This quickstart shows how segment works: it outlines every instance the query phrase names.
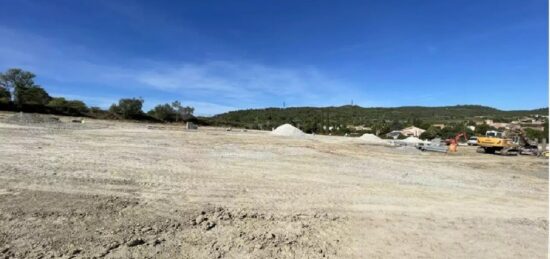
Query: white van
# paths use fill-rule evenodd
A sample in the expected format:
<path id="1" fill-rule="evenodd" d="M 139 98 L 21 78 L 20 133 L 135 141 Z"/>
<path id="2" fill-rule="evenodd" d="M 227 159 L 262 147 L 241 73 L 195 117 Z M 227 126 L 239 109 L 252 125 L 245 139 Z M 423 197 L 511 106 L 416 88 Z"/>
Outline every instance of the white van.
<path id="1" fill-rule="evenodd" d="M 471 136 L 467 142 L 468 145 L 471 146 L 476 146 L 477 144 L 477 138 L 476 136 L 472 136 L 472 138 Z"/>

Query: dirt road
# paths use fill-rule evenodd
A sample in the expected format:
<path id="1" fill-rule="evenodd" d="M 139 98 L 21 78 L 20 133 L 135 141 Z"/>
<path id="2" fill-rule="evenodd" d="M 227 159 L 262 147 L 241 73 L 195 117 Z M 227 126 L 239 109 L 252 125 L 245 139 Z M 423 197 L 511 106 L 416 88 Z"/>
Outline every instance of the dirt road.
<path id="1" fill-rule="evenodd" d="M 202 127 L 196 131 L 184 131 L 180 127 L 88 120 L 83 124 L 70 123 L 70 118 L 63 118 L 61 123 L 8 123 L 9 113 L 0 115 L 0 257 L 17 258 L 334 258 L 546 258 L 548 249 L 548 160 L 531 157 L 504 157 L 474 153 L 473 149 L 459 147 L 459 154 L 420 153 L 413 150 L 367 145 L 356 139 L 319 136 L 303 139 L 277 137 L 265 132 L 252 131 L 244 132 Z"/>

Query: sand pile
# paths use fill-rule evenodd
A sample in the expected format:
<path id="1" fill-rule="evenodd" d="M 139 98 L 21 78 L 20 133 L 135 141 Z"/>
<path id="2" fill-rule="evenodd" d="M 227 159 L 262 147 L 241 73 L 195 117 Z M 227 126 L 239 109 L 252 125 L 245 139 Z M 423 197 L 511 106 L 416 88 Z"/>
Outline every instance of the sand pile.
<path id="1" fill-rule="evenodd" d="M 412 136 L 411 136 L 401 141 L 408 143 L 415 144 L 425 142 L 420 139 L 416 137 Z"/>
<path id="2" fill-rule="evenodd" d="M 373 134 L 365 133 L 367 134 L 364 134 L 359 138 L 363 141 L 367 143 L 374 144 L 386 144 L 386 141 L 377 136 Z"/>
<path id="3" fill-rule="evenodd" d="M 272 131 L 271 134 L 279 136 L 299 137 L 304 137 L 307 135 L 299 129 L 289 124 L 283 124 Z"/>

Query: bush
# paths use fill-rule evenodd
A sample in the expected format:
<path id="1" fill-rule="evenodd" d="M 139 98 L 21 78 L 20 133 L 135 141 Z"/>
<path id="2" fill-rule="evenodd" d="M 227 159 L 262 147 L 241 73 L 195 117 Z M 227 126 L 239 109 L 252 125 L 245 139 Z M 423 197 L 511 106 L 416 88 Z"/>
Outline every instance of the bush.
<path id="1" fill-rule="evenodd" d="M 486 132 L 490 130 L 495 130 L 497 129 L 485 123 L 482 124 L 478 125 L 477 125 L 475 129 L 475 133 L 479 135 L 485 135 Z"/>
<path id="2" fill-rule="evenodd" d="M 402 134 L 399 134 L 397 138 L 398 139 L 403 140 L 401 139 L 405 139 L 408 137 Z"/>
<path id="3" fill-rule="evenodd" d="M 430 140 L 439 136 L 441 136 L 441 132 L 442 130 L 440 128 L 432 126 L 429 126 L 426 131 L 422 133 L 419 137 L 421 139 L 428 139 Z"/>
<path id="4" fill-rule="evenodd" d="M 538 141 L 542 141 L 542 139 L 544 139 L 548 140 L 548 136 L 544 133 L 544 131 L 537 130 L 529 128 L 526 128 L 525 130 L 525 134 L 527 138 L 533 140 L 537 139 Z"/>
<path id="5" fill-rule="evenodd" d="M 2 87 L 0 87 L 0 103 L 4 103 L 5 104 L 10 102 L 11 100 L 11 93 L 6 89 Z"/>
<path id="6" fill-rule="evenodd" d="M 99 107 L 90 107 L 88 114 L 90 116 L 94 118 L 101 119 L 119 119 L 118 115 L 114 113 L 104 110 Z"/>
<path id="7" fill-rule="evenodd" d="M 127 98 L 129 99 L 121 99 L 119 100 L 118 105 L 114 104 L 110 107 L 109 111 L 116 114 L 118 114 L 123 117 L 121 118 L 128 119 L 136 119 L 140 118 L 144 116 L 142 109 L 142 107 L 144 100 L 140 98 L 130 98 L 132 99 Z"/>
<path id="8" fill-rule="evenodd" d="M 423 140 L 426 139 L 430 140 L 436 137 L 432 132 L 426 131 L 421 134 L 420 134 L 419 138 Z"/>
<path id="9" fill-rule="evenodd" d="M 169 104 L 166 104 L 162 105 L 158 105 L 148 112 L 147 114 L 159 120 L 167 122 L 167 121 L 172 122 L 176 120 L 177 114 L 176 110 Z"/>
<path id="10" fill-rule="evenodd" d="M 16 99 L 16 103 L 21 106 L 22 105 L 46 105 L 52 99 L 49 95 L 43 88 L 38 86 L 26 87 L 22 87 L 16 86 L 16 93 L 15 97 Z"/>
<path id="11" fill-rule="evenodd" d="M 47 106 L 52 108 L 57 111 L 61 113 L 68 114 L 83 114 L 88 112 L 89 110 L 87 106 L 86 106 L 84 102 L 77 100 L 67 100 L 62 97 L 58 97 L 60 98 L 53 98 L 48 102 Z"/>

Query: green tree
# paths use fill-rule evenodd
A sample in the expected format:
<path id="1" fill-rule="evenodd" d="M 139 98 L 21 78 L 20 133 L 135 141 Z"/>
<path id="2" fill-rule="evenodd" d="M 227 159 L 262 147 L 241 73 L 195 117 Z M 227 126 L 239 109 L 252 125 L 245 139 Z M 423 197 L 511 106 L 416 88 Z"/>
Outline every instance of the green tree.
<path id="1" fill-rule="evenodd" d="M 171 106 L 175 114 L 175 121 L 179 121 L 180 120 L 182 107 L 180 102 L 176 100 L 177 101 L 172 102 Z"/>
<path id="2" fill-rule="evenodd" d="M 181 108 L 181 114 L 184 115 L 192 115 L 194 114 L 194 110 L 196 110 L 192 107 L 188 106 Z"/>
<path id="3" fill-rule="evenodd" d="M 35 75 L 33 73 L 17 68 L 11 68 L 5 72 L 0 74 L 0 87 L 6 90 L 11 92 L 11 97 L 13 97 L 15 102 L 19 102 L 17 99 L 18 94 L 17 93 L 18 90 L 24 90 L 30 88 L 34 86 L 34 79 Z"/>
<path id="4" fill-rule="evenodd" d="M 497 129 L 485 123 L 482 124 L 478 125 L 477 125 L 475 129 L 475 134 L 480 135 L 485 135 L 486 132 L 490 130 L 495 130 Z"/>
<path id="5" fill-rule="evenodd" d="M 418 137 L 421 139 L 431 139 L 442 136 L 441 135 L 441 129 L 438 127 L 430 126 L 429 128 Z"/>
<path id="6" fill-rule="evenodd" d="M 32 86 L 28 87 L 22 86 L 15 86 L 16 101 L 17 105 L 46 105 L 52 99 L 49 95 L 42 87 L 38 86 Z"/>
<path id="7" fill-rule="evenodd" d="M 412 119 L 408 124 L 407 122 L 407 126 L 413 126 L 424 129 L 428 129 L 431 125 L 428 123 L 418 118 L 417 118 Z"/>
<path id="8" fill-rule="evenodd" d="M 378 122 L 374 124 L 373 124 L 372 128 L 376 135 L 381 136 L 382 136 L 390 132 L 391 131 L 389 126 L 383 122 Z"/>
<path id="9" fill-rule="evenodd" d="M 0 88 L 0 103 L 9 103 L 11 100 L 11 95 L 10 91 L 4 88 Z"/>
<path id="10" fill-rule="evenodd" d="M 550 142 L 549 133 L 549 124 L 548 120 L 546 120 L 544 126 L 543 132 L 544 138 L 546 138 L 547 143 L 549 140 Z"/>
<path id="11" fill-rule="evenodd" d="M 149 115 L 153 117 L 162 121 L 176 121 L 177 119 L 177 115 L 178 115 L 175 109 L 173 107 L 175 106 L 168 104 L 164 104 L 162 105 L 158 105 L 148 112 Z"/>
<path id="12" fill-rule="evenodd" d="M 533 140 L 537 139 L 539 142 L 543 140 L 543 139 L 547 139 L 545 140 L 548 141 L 548 136 L 547 129 L 542 131 L 529 128 L 526 128 L 525 131 L 525 136 L 529 139 Z"/>
<path id="13" fill-rule="evenodd" d="M 79 113 L 87 113 L 89 110 L 85 103 L 79 100 L 66 100 L 65 98 L 61 97 L 56 97 L 58 98 L 53 98 L 48 102 L 47 106 L 51 107 L 61 112 L 68 113 L 78 112 Z"/>
<path id="14" fill-rule="evenodd" d="M 109 111 L 113 113 L 121 115 L 124 119 L 134 119 L 142 115 L 143 115 L 142 107 L 143 105 L 144 100 L 141 98 L 126 98 L 124 99 L 120 99 L 118 103 L 118 105 L 114 104 L 110 107 Z"/>
<path id="15" fill-rule="evenodd" d="M 404 128 L 404 125 L 400 122 L 398 120 L 394 120 L 390 126 L 389 125 L 389 129 L 393 131 L 394 130 L 400 130 Z"/>

